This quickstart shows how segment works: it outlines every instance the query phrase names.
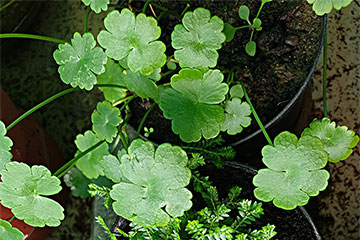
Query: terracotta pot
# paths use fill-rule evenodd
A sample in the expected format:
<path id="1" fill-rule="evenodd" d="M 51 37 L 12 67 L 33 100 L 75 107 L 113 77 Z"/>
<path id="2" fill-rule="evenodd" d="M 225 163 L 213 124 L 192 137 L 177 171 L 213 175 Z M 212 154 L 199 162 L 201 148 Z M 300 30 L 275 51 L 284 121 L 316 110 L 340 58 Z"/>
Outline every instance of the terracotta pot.
<path id="1" fill-rule="evenodd" d="M 23 162 L 31 166 L 34 165 L 44 165 L 52 172 L 54 172 L 62 166 L 65 162 L 62 156 L 62 152 L 48 133 L 43 128 L 39 127 L 34 118 L 30 116 L 22 121 L 10 130 L 7 134 L 13 142 L 12 150 L 11 151 L 13 155 L 13 161 Z M 4 91 L 0 88 L 0 97 L 1 101 L 0 110 L 0 121 L 1 119 L 7 126 L 23 113 L 22 109 L 18 109 Z M 48 227 L 42 228 L 34 228 L 24 223 L 23 221 L 16 219 L 12 221 L 12 225 L 18 228 L 27 236 L 26 240 L 36 240 L 43 239 L 50 233 L 53 228 Z M 64 208 L 67 195 L 67 188 L 65 188 L 58 194 L 53 197 L 53 199 L 60 203 Z M 13 216 L 10 210 L 4 207 L 0 203 L 0 218 L 3 219 L 8 220 Z"/>

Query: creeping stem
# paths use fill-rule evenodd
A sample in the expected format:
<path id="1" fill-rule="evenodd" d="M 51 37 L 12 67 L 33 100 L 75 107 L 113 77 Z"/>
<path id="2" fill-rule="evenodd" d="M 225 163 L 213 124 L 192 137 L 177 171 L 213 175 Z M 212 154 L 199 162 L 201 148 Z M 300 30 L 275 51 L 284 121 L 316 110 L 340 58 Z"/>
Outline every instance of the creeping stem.
<path id="1" fill-rule="evenodd" d="M 76 156 L 65 164 L 59 169 L 54 173 L 54 177 L 55 176 L 59 178 L 66 174 L 67 170 L 68 171 L 75 165 L 76 161 L 88 153 L 95 149 L 103 143 L 106 141 L 104 140 L 102 140 L 91 147 L 87 149 L 83 152 L 81 152 Z"/>
<path id="2" fill-rule="evenodd" d="M 327 110 L 327 34 L 327 26 L 325 26 L 325 35 L 324 39 L 323 56 L 323 102 L 324 116 L 327 117 L 328 117 Z"/>
<path id="3" fill-rule="evenodd" d="M 135 138 L 137 138 L 140 134 L 140 132 L 146 120 L 146 119 L 154 107 L 155 107 L 156 104 L 155 101 L 147 111 L 143 117 L 137 130 L 137 132 Z"/>
<path id="4" fill-rule="evenodd" d="M 252 104 L 248 95 L 245 87 L 243 82 L 241 80 L 240 83 L 242 87 L 244 94 L 245 98 L 250 106 L 253 114 L 256 120 L 264 135 L 270 145 L 273 146 L 272 140 L 271 139 L 266 131 L 266 130 L 257 114 L 253 105 Z"/>
<path id="5" fill-rule="evenodd" d="M 5 34 L 0 34 L 0 38 L 22 38 L 31 39 L 42 40 L 57 43 L 63 44 L 67 42 L 66 41 L 59 39 L 51 37 L 44 36 L 31 34 L 15 33 L 3 33 Z"/>
<path id="6" fill-rule="evenodd" d="M 8 131 L 17 124 L 25 118 L 40 108 L 53 101 L 62 96 L 75 91 L 80 90 L 79 88 L 70 88 L 58 93 L 42 102 L 32 108 L 23 114 L 10 124 L 6 129 Z"/>
<path id="7" fill-rule="evenodd" d="M 91 9 L 89 8 L 85 16 L 84 23 L 84 33 L 88 32 L 87 31 L 88 21 L 89 14 L 90 16 Z"/>

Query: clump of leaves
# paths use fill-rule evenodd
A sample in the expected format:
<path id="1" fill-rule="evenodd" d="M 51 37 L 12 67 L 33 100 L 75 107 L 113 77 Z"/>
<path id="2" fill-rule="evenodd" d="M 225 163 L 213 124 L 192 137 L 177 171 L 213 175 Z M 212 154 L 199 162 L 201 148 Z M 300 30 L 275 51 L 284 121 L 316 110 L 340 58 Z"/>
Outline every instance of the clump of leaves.
<path id="1" fill-rule="evenodd" d="M 6 135 L 6 131 L 5 125 L 1 120 L 0 123 L 0 177 L 1 175 L 1 171 L 5 168 L 5 164 L 11 161 L 12 155 L 10 151 L 13 144 L 12 140 L 8 137 Z"/>
<path id="2" fill-rule="evenodd" d="M 150 75 L 154 70 L 154 68 L 161 68 L 166 63 L 165 46 L 161 41 L 157 41 L 161 33 L 161 29 L 157 26 L 157 22 L 153 17 L 148 17 L 144 14 L 138 14 L 135 18 L 135 14 L 125 7 L 120 13 L 116 10 L 109 13 L 105 18 L 104 23 L 106 30 L 101 31 L 98 36 L 98 41 L 101 46 L 107 50 L 105 52 L 107 56 L 116 60 L 125 60 L 130 70 L 135 73 L 139 72 L 144 75 Z"/>
<path id="3" fill-rule="evenodd" d="M 228 84 L 222 83 L 223 79 L 222 73 L 218 70 L 210 70 L 205 73 L 195 69 L 183 69 L 171 78 L 171 88 L 163 90 L 160 101 L 160 108 L 164 113 L 164 117 L 172 120 L 172 129 L 174 133 L 179 134 L 181 139 L 185 142 L 195 142 L 200 140 L 202 136 L 206 139 L 214 138 L 219 134 L 221 127 L 225 120 L 224 110 L 221 106 L 217 105 L 223 101 L 228 91 Z"/>
<path id="4" fill-rule="evenodd" d="M 229 23 L 225 23 L 224 29 L 223 31 L 226 36 L 226 42 L 230 42 L 234 37 L 235 36 L 235 32 L 240 29 L 247 28 L 247 27 L 251 29 L 251 32 L 250 39 L 245 46 L 245 50 L 247 54 L 251 56 L 255 56 L 256 52 L 256 42 L 251 39 L 253 39 L 253 35 L 255 30 L 260 31 L 262 30 L 262 22 L 259 18 L 260 13 L 265 4 L 272 1 L 273 0 L 262 0 L 261 5 L 255 18 L 254 18 L 251 22 L 249 18 L 250 16 L 250 9 L 245 5 L 241 5 L 238 10 L 239 16 L 242 20 L 244 20 L 249 24 L 247 25 L 238 27 L 234 27 L 230 24 Z"/>
<path id="5" fill-rule="evenodd" d="M 191 175 L 190 171 L 187 167 L 187 154 L 179 147 L 172 146 L 169 144 L 162 144 L 155 150 L 151 142 L 146 142 L 140 139 L 135 139 L 128 148 L 128 154 L 121 156 L 120 169 L 126 180 L 114 185 L 110 193 L 111 198 L 114 200 L 113 209 L 117 214 L 138 224 L 145 227 L 158 226 L 164 226 L 169 223 L 170 217 L 177 217 L 183 215 L 184 211 L 189 209 L 192 205 L 191 199 L 192 195 L 190 191 L 185 188 L 189 183 Z"/>
<path id="6" fill-rule="evenodd" d="M 12 226 L 8 221 L 0 219 L 0 240 L 24 240 L 24 235 L 21 231 L 16 228 L 13 228 Z"/>
<path id="7" fill-rule="evenodd" d="M 353 151 L 352 149 L 356 146 L 359 141 L 359 136 L 355 135 L 354 131 L 350 130 L 345 126 L 336 126 L 336 122 L 331 122 L 329 118 L 324 118 L 321 120 L 314 119 L 312 123 L 310 123 L 310 127 L 305 129 L 302 134 L 302 136 L 311 136 L 318 137 L 322 141 L 324 145 L 324 149 L 329 155 L 329 161 L 335 163 L 346 159 L 350 156 Z"/>
<path id="8" fill-rule="evenodd" d="M 352 1 L 353 0 L 308 0 L 306 1 L 310 4 L 313 4 L 313 9 L 317 15 L 322 16 L 322 15 L 330 13 L 333 8 L 337 9 L 335 10 L 339 10 L 343 7 L 345 7 L 349 5 Z"/>
<path id="9" fill-rule="evenodd" d="M 274 146 L 267 145 L 262 149 L 263 163 L 269 168 L 260 169 L 257 174 L 253 179 L 253 184 L 257 187 L 254 191 L 255 197 L 262 201 L 268 202 L 272 200 L 275 206 L 288 210 L 294 209 L 295 207 L 305 205 L 308 201 L 310 196 L 314 196 L 318 195 L 320 191 L 324 190 L 327 186 L 330 175 L 324 168 L 327 164 L 328 158 L 327 154 L 324 150 L 324 145 L 318 138 L 310 136 L 302 136 L 299 140 L 295 135 L 288 132 L 282 132 L 274 139 Z"/>
<path id="10" fill-rule="evenodd" d="M 44 196 L 54 195 L 61 191 L 60 181 L 57 177 L 51 176 L 51 172 L 43 166 L 34 166 L 30 167 L 24 163 L 15 162 L 11 162 L 6 164 L 5 168 L 2 172 L 2 182 L 0 182 L 0 203 L 5 207 L 10 208 L 15 217 L 34 227 L 44 227 L 45 225 L 55 227 L 60 225 L 60 220 L 64 219 L 63 209 L 60 204 L 53 200 Z"/>
<path id="11" fill-rule="evenodd" d="M 175 59 L 179 61 L 180 66 L 184 68 L 188 67 L 193 68 L 197 68 L 205 72 L 209 68 L 215 67 L 217 63 L 218 55 L 217 51 L 222 47 L 222 43 L 224 42 L 226 37 L 222 32 L 224 25 L 223 21 L 219 17 L 215 16 L 211 17 L 210 11 L 203 8 L 198 8 L 191 12 L 185 13 L 181 24 L 176 25 L 171 35 L 172 45 L 175 49 L 174 55 Z"/>
<path id="12" fill-rule="evenodd" d="M 54 51 L 53 56 L 56 62 L 59 66 L 58 70 L 61 79 L 64 83 L 69 84 L 73 87 L 78 87 L 82 89 L 91 90 L 97 82 L 96 74 L 98 75 L 104 73 L 105 69 L 104 65 L 107 63 L 107 58 L 101 47 L 96 47 L 96 41 L 91 33 L 86 33 L 82 36 L 77 31 L 72 38 L 71 43 L 59 44 L 58 49 Z"/>

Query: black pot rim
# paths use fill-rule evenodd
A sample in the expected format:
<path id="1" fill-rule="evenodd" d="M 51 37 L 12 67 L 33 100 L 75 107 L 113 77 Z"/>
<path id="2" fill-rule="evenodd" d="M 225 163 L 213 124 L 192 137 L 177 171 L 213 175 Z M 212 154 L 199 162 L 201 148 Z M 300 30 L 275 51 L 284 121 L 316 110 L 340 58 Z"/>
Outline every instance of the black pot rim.
<path id="1" fill-rule="evenodd" d="M 291 100 L 284 108 L 281 112 L 280 112 L 269 122 L 264 125 L 265 129 L 267 129 L 274 125 L 277 121 L 281 120 L 282 116 L 288 112 L 295 104 L 298 98 L 304 93 L 306 88 L 310 81 L 317 64 L 323 48 L 327 26 L 327 15 L 326 13 L 323 17 L 323 28 L 322 32 L 320 45 L 315 59 L 313 64 L 308 74 L 306 79 L 301 87 L 296 94 Z M 251 134 L 234 143 L 228 145 L 234 147 L 250 140 L 262 133 L 261 129 L 257 130 Z"/>
<path id="2" fill-rule="evenodd" d="M 230 161 L 226 161 L 225 164 L 225 166 L 240 169 L 243 171 L 252 175 L 254 175 L 256 174 L 258 170 L 255 168 L 249 165 L 244 164 L 237 162 Z M 314 222 L 309 214 L 303 206 L 299 206 L 297 207 L 307 220 L 310 224 L 315 236 L 317 240 L 322 240 L 322 239 L 318 230 Z"/>

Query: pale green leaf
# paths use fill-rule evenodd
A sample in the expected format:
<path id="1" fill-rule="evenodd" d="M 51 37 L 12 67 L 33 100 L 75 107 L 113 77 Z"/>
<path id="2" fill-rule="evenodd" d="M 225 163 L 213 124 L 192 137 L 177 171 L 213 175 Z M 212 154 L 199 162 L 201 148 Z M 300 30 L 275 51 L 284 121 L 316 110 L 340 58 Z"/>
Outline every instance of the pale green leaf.
<path id="1" fill-rule="evenodd" d="M 69 187 L 73 195 L 77 197 L 86 198 L 90 197 L 90 195 L 88 191 L 89 190 L 89 186 L 92 182 L 98 186 L 102 186 L 109 187 L 109 188 L 113 185 L 112 181 L 111 181 L 105 177 L 101 176 L 95 179 L 89 179 L 81 173 L 81 172 L 78 168 L 74 167 L 65 175 L 64 176 L 64 180 L 65 184 Z"/>
<path id="2" fill-rule="evenodd" d="M 298 140 L 296 136 L 288 132 L 282 132 L 274 139 L 274 146 L 267 145 L 262 150 L 263 162 L 268 168 L 259 170 L 257 174 L 253 179 L 253 184 L 257 187 L 254 191 L 255 197 L 262 201 L 268 202 L 273 201 L 274 205 L 281 208 L 289 210 L 301 205 L 305 205 L 308 201 L 310 196 L 315 196 L 327 186 L 330 175 L 327 171 L 323 169 L 326 166 L 328 159 L 327 153 L 323 150 L 323 144 L 318 138 L 310 136 L 303 136 Z"/>
<path id="3" fill-rule="evenodd" d="M 146 15 L 142 13 L 135 16 L 129 9 L 125 8 L 120 13 L 116 10 L 109 13 L 105 19 L 104 23 L 106 30 L 101 31 L 98 36 L 98 41 L 101 46 L 106 49 L 106 55 L 116 60 L 122 60 L 127 58 L 127 64 L 130 70 L 135 73 L 139 72 L 144 75 L 150 75 L 154 70 L 154 68 L 160 68 L 166 63 L 166 55 L 164 54 L 166 47 L 161 41 L 155 41 L 160 37 L 161 31 L 160 27 L 157 26 L 157 21 L 151 17 L 146 17 Z"/>
<path id="4" fill-rule="evenodd" d="M 123 72 L 124 70 L 121 66 L 111 59 L 110 58 L 105 66 L 105 72 L 102 74 L 98 76 L 97 81 L 98 84 L 111 84 L 125 87 L 124 76 Z M 125 88 L 111 87 L 99 87 L 100 90 L 104 93 L 105 99 L 111 102 L 114 102 L 126 96 L 127 89 Z"/>
<path id="5" fill-rule="evenodd" d="M 243 127 L 247 127 L 249 126 L 251 122 L 251 118 L 248 116 L 251 114 L 251 110 L 249 105 L 247 102 L 243 102 L 238 98 L 234 98 L 226 103 L 225 108 L 226 114 L 226 118 L 224 123 L 221 128 L 222 131 L 226 131 L 230 135 L 234 135 L 243 131 Z"/>
<path id="6" fill-rule="evenodd" d="M 248 7 L 244 5 L 241 5 L 238 12 L 239 14 L 239 16 L 240 18 L 249 22 L 249 19 L 250 11 Z"/>
<path id="7" fill-rule="evenodd" d="M 175 49 L 174 55 L 175 59 L 179 61 L 180 66 L 184 68 L 188 67 L 193 68 L 197 68 L 205 72 L 210 67 L 216 67 L 218 56 L 217 50 L 221 48 L 226 38 L 223 32 L 224 24 L 220 18 L 216 16 L 211 17 L 209 10 L 202 8 L 198 8 L 193 11 L 185 13 L 181 24 L 176 25 L 171 35 L 172 45 Z"/>
<path id="8" fill-rule="evenodd" d="M 313 9 L 317 15 L 322 16 L 322 15 L 330 13 L 333 8 L 339 10 L 343 7 L 345 7 L 349 5 L 352 1 L 353 0 L 306 0 L 309 2 L 307 3 L 313 4 Z"/>
<path id="9" fill-rule="evenodd" d="M 11 224 L 8 221 L 0 219 L 0 240 L 24 240 L 24 234 L 18 229 L 17 228 L 13 228 Z"/>
<path id="10" fill-rule="evenodd" d="M 152 143 L 137 139 L 132 142 L 128 150 L 128 155 L 122 156 L 120 167 L 121 171 L 129 182 L 122 182 L 113 186 L 109 196 L 114 200 L 113 207 L 114 211 L 119 215 L 145 227 L 156 226 L 164 226 L 170 221 L 170 217 L 178 217 L 183 215 L 184 211 L 188 210 L 192 205 L 191 200 L 192 196 L 191 192 L 186 189 L 191 177 L 191 172 L 186 166 L 188 161 L 186 153 L 179 147 L 163 144 L 158 147 L 156 153 Z"/>
<path id="11" fill-rule="evenodd" d="M 147 76 L 145 76 L 139 73 L 135 73 L 131 72 L 133 71 L 127 70 L 124 76 L 125 83 L 127 87 L 130 91 L 134 92 L 139 96 L 143 98 L 150 98 L 154 99 L 155 103 L 159 101 L 159 89 L 153 80 L 152 80 Z"/>
<path id="12" fill-rule="evenodd" d="M 174 133 L 179 134 L 181 139 L 186 142 L 195 142 L 200 140 L 202 136 L 207 139 L 214 138 L 219 134 L 221 126 L 225 120 L 225 115 L 224 110 L 221 106 L 217 105 L 223 101 L 228 91 L 228 84 L 222 83 L 223 79 L 222 73 L 218 70 L 210 70 L 206 73 L 193 69 L 182 69 L 179 73 L 171 78 L 171 88 L 165 89 L 162 93 L 159 106 L 164 113 L 165 118 L 172 120 L 172 129 Z"/>
<path id="13" fill-rule="evenodd" d="M 111 2 L 108 0 L 82 0 L 83 3 L 87 6 L 91 5 L 90 6 L 90 8 L 96 13 L 98 14 L 102 11 L 100 10 L 107 11 L 108 7 L 108 4 Z"/>
<path id="14" fill-rule="evenodd" d="M 13 143 L 9 137 L 5 136 L 7 132 L 6 129 L 5 125 L 1 120 L 0 123 L 0 174 L 1 176 L 1 171 L 5 168 L 5 164 L 11 161 L 12 155 L 10 151 L 13 144 Z"/>
<path id="15" fill-rule="evenodd" d="M 90 152 L 83 156 L 76 162 L 76 166 L 80 169 L 85 176 L 90 179 L 96 178 L 100 175 L 105 175 L 100 164 L 101 160 L 104 156 L 109 155 L 108 146 L 106 142 L 105 142 Z M 91 131 L 85 131 L 84 135 L 80 134 L 76 137 L 75 143 L 78 149 L 83 152 L 100 142 L 100 139 L 96 137 L 96 135 Z M 80 153 L 78 152 L 76 155 Z"/>
<path id="16" fill-rule="evenodd" d="M 155 68 L 153 72 L 149 75 L 147 75 L 148 78 L 153 80 L 155 81 L 159 81 L 161 78 L 161 73 L 160 75 L 161 69 L 162 68 Z"/>
<path id="17" fill-rule="evenodd" d="M 244 95 L 244 93 L 241 85 L 239 84 L 235 84 L 237 85 L 232 86 L 230 90 L 230 97 L 233 98 L 237 98 L 241 99 Z"/>
<path id="18" fill-rule="evenodd" d="M 60 225 L 60 220 L 64 219 L 63 209 L 61 205 L 55 201 L 44 196 L 54 195 L 61 191 L 60 181 L 57 177 L 51 176 L 51 172 L 43 166 L 34 166 L 30 167 L 24 163 L 15 162 L 11 162 L 5 165 L 5 168 L 2 173 L 2 182 L 0 182 L 0 201 L 3 206 L 10 208 L 12 212 L 17 219 L 24 220 L 25 223 L 35 227 L 44 227 L 45 225 L 54 227 Z"/>
<path id="19" fill-rule="evenodd" d="M 311 123 L 309 128 L 307 128 L 303 131 L 302 136 L 306 136 L 308 135 L 312 136 L 317 137 L 322 141 L 324 145 L 324 149 L 329 155 L 329 162 L 338 162 L 346 159 L 350 156 L 353 151 L 352 149 L 356 146 L 359 141 L 359 136 L 355 135 L 354 131 L 350 130 L 345 126 L 336 126 L 336 122 L 331 122 L 329 118 L 324 118 L 321 120 L 315 120 Z"/>
<path id="20" fill-rule="evenodd" d="M 118 132 L 117 127 L 122 121 L 122 119 L 120 115 L 120 111 L 117 107 L 113 107 L 111 103 L 107 101 L 103 101 L 105 102 L 98 102 L 96 110 L 92 113 L 91 120 L 93 124 L 93 130 L 98 138 L 101 140 L 105 140 L 110 143 L 111 143 L 114 137 L 116 137 L 117 133 Z"/>
<path id="21" fill-rule="evenodd" d="M 170 70 L 176 70 L 177 66 L 175 62 L 171 61 L 168 61 L 167 64 L 167 68 Z"/>
<path id="22" fill-rule="evenodd" d="M 249 41 L 246 45 L 245 47 L 246 53 L 250 56 L 255 56 L 256 52 L 256 43 L 253 41 Z"/>
<path id="23" fill-rule="evenodd" d="M 260 28 L 262 24 L 262 21 L 258 18 L 254 18 L 253 23 L 253 27 L 256 29 Z"/>
<path id="24" fill-rule="evenodd" d="M 58 49 L 54 51 L 53 56 L 58 65 L 60 65 L 58 69 L 61 79 L 64 83 L 69 84 L 73 87 L 78 87 L 82 89 L 91 90 L 97 82 L 96 74 L 99 75 L 106 71 L 104 66 L 107 62 L 107 58 L 101 47 L 96 47 L 96 41 L 91 33 L 86 33 L 82 36 L 77 31 L 72 38 L 71 43 L 59 44 Z"/>
<path id="25" fill-rule="evenodd" d="M 111 180 L 115 183 L 118 183 L 125 179 L 124 178 L 120 170 L 120 162 L 118 158 L 112 155 L 106 155 L 108 156 L 104 156 L 100 161 L 100 164 L 103 170 L 104 174 L 104 176 Z"/>

